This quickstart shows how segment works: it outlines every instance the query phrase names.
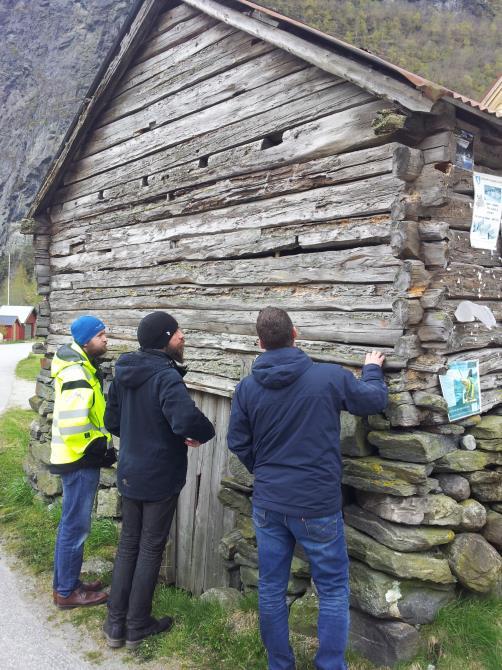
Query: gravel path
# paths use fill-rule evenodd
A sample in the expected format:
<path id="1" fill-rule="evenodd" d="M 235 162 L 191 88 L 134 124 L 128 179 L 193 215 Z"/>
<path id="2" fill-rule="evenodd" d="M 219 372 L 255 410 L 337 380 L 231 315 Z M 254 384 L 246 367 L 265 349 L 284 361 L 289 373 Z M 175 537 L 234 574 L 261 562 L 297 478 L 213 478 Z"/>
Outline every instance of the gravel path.
<path id="1" fill-rule="evenodd" d="M 22 574 L 12 569 L 13 561 L 8 559 L 0 545 L 0 667 L 4 670 L 95 670 L 97 666 L 85 660 L 85 654 L 92 653 L 100 660 L 99 667 L 105 670 L 117 670 L 124 667 L 124 659 L 120 659 L 121 653 L 113 659 L 107 649 L 102 649 L 86 634 L 67 622 L 52 622 L 47 619 L 55 611 L 47 592 L 41 593 L 36 592 L 34 580 L 31 576 Z"/>
<path id="2" fill-rule="evenodd" d="M 22 406 L 29 407 L 27 400 L 30 396 L 34 394 L 34 383 L 15 379 L 14 373 L 17 363 L 28 356 L 32 348 L 32 343 L 5 344 L 0 344 L 0 414 L 8 406 Z"/>

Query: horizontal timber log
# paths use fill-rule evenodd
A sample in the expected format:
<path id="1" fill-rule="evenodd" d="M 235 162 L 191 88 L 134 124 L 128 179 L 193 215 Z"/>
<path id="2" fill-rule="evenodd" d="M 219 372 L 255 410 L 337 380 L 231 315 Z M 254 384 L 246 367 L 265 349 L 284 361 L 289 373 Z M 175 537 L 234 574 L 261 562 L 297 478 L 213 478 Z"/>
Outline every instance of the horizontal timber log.
<path id="1" fill-rule="evenodd" d="M 151 267 L 158 264 L 183 260 L 201 260 L 276 255 L 283 251 L 318 249 L 341 249 L 364 245 L 386 244 L 390 241 L 392 232 L 391 223 L 383 217 L 373 217 L 366 220 L 350 219 L 331 222 L 324 224 L 308 224 L 253 230 L 246 230 L 210 235 L 201 235 L 183 238 L 174 242 L 168 240 L 155 243 L 153 247 L 149 243 L 116 247 L 95 252 L 83 252 L 87 246 L 83 241 L 77 250 L 74 239 L 54 244 L 53 250 L 56 255 L 51 258 L 52 271 L 56 273 L 78 271 L 84 266 L 88 269 Z"/>
<path id="2" fill-rule="evenodd" d="M 470 230 L 472 222 L 472 216 L 473 200 L 470 196 L 457 194 L 452 194 L 445 204 L 440 206 L 422 207 L 419 212 L 421 216 L 443 221 L 448 223 L 450 228 L 462 230 Z"/>
<path id="3" fill-rule="evenodd" d="M 165 199 L 169 193 L 169 211 L 174 215 L 220 208 L 240 202 L 269 198 L 276 195 L 297 192 L 319 187 L 344 183 L 392 172 L 394 155 L 402 146 L 393 143 L 336 156 L 331 156 L 309 161 L 228 177 L 223 166 L 216 169 L 198 170 L 183 182 L 183 175 L 177 189 L 173 189 L 172 184 L 152 178 L 146 186 L 129 182 L 127 190 L 121 187 L 104 192 L 100 200 L 96 193 L 51 207 L 51 219 L 53 226 L 53 233 L 64 232 L 68 227 L 61 224 L 72 221 L 72 227 L 86 217 L 91 224 L 119 216 L 121 209 L 126 208 L 129 216 L 146 207 L 152 207 L 148 203 Z"/>
<path id="4" fill-rule="evenodd" d="M 422 242 L 422 256 L 425 266 L 429 268 L 446 268 L 449 257 L 449 247 L 448 242 L 443 240 L 444 241 L 428 242 Z"/>
<path id="5" fill-rule="evenodd" d="M 153 68 L 144 72 L 149 77 L 136 82 L 133 86 L 121 91 L 117 89 L 116 94 L 98 121 L 99 125 L 105 125 L 129 114 L 145 108 L 163 98 L 185 88 L 196 85 L 206 79 L 231 69 L 253 58 L 271 51 L 274 47 L 261 41 L 257 41 L 247 34 L 233 30 L 226 26 L 219 24 L 207 31 L 198 40 L 173 48 L 169 55 L 169 67 L 159 67 L 155 64 Z"/>
<path id="6" fill-rule="evenodd" d="M 216 24 L 216 22 L 203 14 L 195 14 L 167 30 L 151 34 L 142 49 L 139 50 L 130 69 L 138 69 L 137 66 L 145 61 L 174 48 L 179 45 L 191 40 L 202 34 Z M 121 82 L 122 87 L 127 84 Z M 127 74 L 125 80 L 129 79 Z"/>
<path id="7" fill-rule="evenodd" d="M 446 312 L 452 320 L 456 320 L 454 316 L 456 309 L 463 300 L 459 299 L 449 299 L 445 289 L 429 289 L 419 301 L 424 309 L 440 309 Z M 487 307 L 491 310 L 497 321 L 502 321 L 502 301 L 498 300 L 492 300 L 477 299 L 469 301 Z"/>
<path id="8" fill-rule="evenodd" d="M 149 106 L 106 125 L 102 125 L 92 133 L 80 154 L 80 158 L 96 154 L 113 146 L 129 140 L 133 137 L 171 123 L 185 116 L 185 123 L 191 126 L 188 116 L 266 85 L 276 80 L 305 69 L 306 64 L 278 50 L 274 50 L 253 60 L 249 60 L 227 72 L 221 73 L 193 87 L 179 91 L 175 94 L 165 97 Z"/>
<path id="9" fill-rule="evenodd" d="M 298 339 L 296 344 L 316 361 L 335 363 L 352 367 L 362 367 L 366 355 L 372 348 L 333 342 L 316 342 Z M 189 329 L 184 330 L 187 343 L 192 347 L 210 348 L 216 352 L 227 351 L 232 351 L 255 356 L 260 353 L 256 334 L 252 336 L 227 333 L 216 334 Z M 112 329 L 110 336 L 110 349 L 119 351 L 126 350 L 132 350 L 137 347 L 136 328 L 127 327 L 116 332 Z M 69 342 L 67 326 L 54 325 L 52 329 L 57 329 L 61 334 L 53 332 L 48 336 L 47 343 L 49 353 L 53 353 L 60 345 Z M 395 354 L 391 348 L 381 347 L 382 352 L 386 354 L 385 369 L 396 370 L 403 368 L 406 364 L 406 359 Z"/>
<path id="10" fill-rule="evenodd" d="M 334 341 L 346 343 L 393 346 L 403 333 L 403 328 L 391 312 L 316 312 L 301 311 L 289 313 L 295 322 L 299 332 L 299 337 L 311 340 Z M 252 335 L 256 333 L 255 325 L 258 311 L 195 310 L 177 309 L 177 318 L 184 328 L 194 328 L 198 326 L 209 332 L 229 332 L 247 335 Z M 148 310 L 109 310 L 99 309 L 99 317 L 105 321 L 108 327 L 117 329 L 121 326 L 137 327 L 138 320 L 147 314 Z M 79 315 L 78 311 L 58 311 L 51 309 L 53 321 L 68 324 Z"/>
<path id="11" fill-rule="evenodd" d="M 502 348 L 487 348 L 476 352 L 475 356 L 479 363 L 480 375 L 488 375 L 495 372 L 502 372 Z M 449 365 L 455 361 L 461 361 L 470 360 L 471 352 L 465 353 L 457 353 L 447 357 L 447 364 Z"/>
<path id="12" fill-rule="evenodd" d="M 216 303 L 220 309 L 241 310 L 258 310 L 269 304 L 277 305 L 287 310 L 300 310 L 379 311 L 391 311 L 393 301 L 398 296 L 392 284 L 322 284 L 267 286 L 227 286 L 211 287 L 186 285 L 149 286 L 114 288 L 88 289 L 53 291 L 50 299 L 51 307 L 55 310 L 66 310 L 70 304 L 74 310 L 92 309 L 96 311 L 103 309 L 170 309 L 184 308 L 196 310 L 214 309 Z"/>
<path id="13" fill-rule="evenodd" d="M 115 92 L 115 98 L 121 95 L 129 89 L 149 79 L 156 73 L 169 66 L 170 62 L 174 64 L 189 57 L 214 44 L 236 31 L 230 27 L 215 22 L 204 14 L 200 14 L 187 22 L 189 28 L 192 26 L 200 32 L 198 39 L 185 41 L 167 50 L 140 62 L 133 63 L 120 82 Z"/>
<path id="14" fill-rule="evenodd" d="M 64 275 L 53 275 L 52 280 L 52 289 L 67 289 L 173 284 L 224 285 L 264 285 L 324 283 L 386 283 L 394 281 L 399 270 L 399 281 L 398 290 L 402 290 L 400 284 L 411 284 L 411 278 L 406 282 L 401 268 L 402 262 L 395 258 L 390 247 L 383 245 L 372 247 L 366 247 L 347 250 L 327 251 L 323 253 L 310 253 L 274 258 L 262 258 L 259 263 L 253 259 L 248 260 L 170 263 L 166 265 L 127 272 L 116 271 L 76 273 Z M 404 261 L 405 265 L 413 261 Z"/>
<path id="15" fill-rule="evenodd" d="M 425 138 L 419 145 L 424 155 L 424 160 L 426 164 L 446 163 L 455 163 L 456 141 L 456 137 L 452 131 L 447 130 L 442 132 L 436 133 Z"/>
<path id="16" fill-rule="evenodd" d="M 419 221 L 418 226 L 419 233 L 421 241 L 427 242 L 440 241 L 449 239 L 450 231 L 449 225 L 447 222 L 430 220 L 426 221 Z"/>
<path id="17" fill-rule="evenodd" d="M 470 234 L 468 231 L 450 230 L 450 241 L 448 247 L 448 256 L 450 261 L 456 263 L 464 263 L 486 267 L 499 267 L 502 263 L 502 243 L 499 237 L 497 250 L 493 251 L 473 248 L 470 243 Z"/>
<path id="18" fill-rule="evenodd" d="M 402 262 L 401 268 L 395 282 L 397 289 L 405 293 L 411 298 L 420 298 L 429 286 L 431 275 L 426 269 L 422 261 L 410 259 Z"/>
<path id="19" fill-rule="evenodd" d="M 481 401 L 482 413 L 485 413 L 493 409 L 502 405 L 502 389 L 499 382 L 499 387 L 489 391 L 482 392 L 481 397 Z"/>
<path id="20" fill-rule="evenodd" d="M 259 88 L 167 124 L 151 130 L 86 158 L 76 161 L 65 175 L 64 183 L 71 183 L 147 156 L 170 149 L 171 153 L 178 151 L 174 147 L 188 141 L 198 140 L 200 151 L 204 150 L 204 140 L 214 131 L 220 132 L 226 126 L 235 126 L 240 122 L 259 117 L 259 113 L 270 111 L 285 105 L 303 106 L 302 99 L 322 97 L 331 100 L 332 104 L 343 99 L 347 106 L 370 100 L 370 95 L 347 83 L 339 83 L 330 76 L 308 68 L 284 77 Z"/>
<path id="21" fill-rule="evenodd" d="M 194 160 L 205 155 L 210 169 L 218 167 L 213 157 L 224 162 L 218 173 L 231 176 L 347 151 L 351 148 L 357 148 L 384 143 L 389 136 L 376 137 L 371 125 L 377 111 L 385 105 L 382 101 L 370 101 L 364 96 L 360 99 L 354 99 L 351 93 L 360 97 L 357 92 L 345 91 L 341 85 L 327 91 L 302 99 L 301 104 L 294 102 L 214 131 L 203 136 L 189 139 L 176 147 L 109 170 L 105 173 L 76 183 L 62 191 L 57 200 L 70 200 L 103 190 L 103 198 L 106 190 L 136 179 L 141 180 L 146 175 L 151 179 L 152 175 L 162 172 L 160 179 L 170 180 L 171 190 L 178 189 L 188 176 L 194 182 L 194 177 L 204 180 L 199 166 L 194 173 Z M 279 145 L 264 149 L 263 139 L 274 133 L 283 133 L 282 141 Z M 229 151 L 237 147 L 240 158 L 233 158 Z"/>
<path id="22" fill-rule="evenodd" d="M 451 263 L 448 267 L 446 271 L 442 270 L 433 273 L 430 288 L 445 288 L 449 298 L 471 299 L 478 300 L 493 300 L 502 299 L 502 268 L 487 268 L 466 263 Z"/>
<path id="23" fill-rule="evenodd" d="M 196 10 L 183 3 L 180 3 L 174 7 L 160 14 L 155 25 L 151 31 L 150 37 L 154 37 L 168 30 L 170 30 L 180 23 L 185 21 L 200 13 Z"/>
<path id="24" fill-rule="evenodd" d="M 402 183 L 389 174 L 364 180 L 320 188 L 309 191 L 270 198 L 265 207 L 259 201 L 246 203 L 200 213 L 169 218 L 169 203 L 140 212 L 127 225 L 108 229 L 90 230 L 85 239 L 86 247 L 93 250 L 105 249 L 134 244 L 155 243 L 167 240 L 175 241 L 190 236 L 282 226 L 310 222 L 324 222 L 339 218 L 374 215 L 388 212 Z M 365 195 L 364 199 L 359 198 L 362 191 Z M 133 223 L 137 218 L 141 222 Z M 105 225 L 111 227 L 111 221 Z"/>
<path id="25" fill-rule="evenodd" d="M 443 164 L 447 163 L 454 164 L 456 159 L 457 147 L 457 139 L 454 133 L 450 131 L 444 131 L 433 135 L 426 138 L 421 142 L 420 147 L 424 154 L 424 159 L 426 164 Z M 494 170 L 499 170 L 502 163 L 502 146 L 493 142 L 493 137 L 486 141 L 481 137 L 480 128 L 469 124 L 463 123 L 463 128 L 467 129 L 474 134 L 474 145 L 473 150 L 477 169 L 482 171 L 486 167 L 490 173 Z"/>
<path id="26" fill-rule="evenodd" d="M 387 100 L 393 102 L 397 102 L 407 109 L 424 112 L 430 112 L 432 108 L 432 101 L 424 99 L 423 95 L 407 86 L 402 82 L 390 78 L 374 69 L 370 72 L 361 67 L 348 57 L 326 49 L 312 41 L 308 42 L 298 36 L 292 34 L 234 10 L 220 5 L 212 0 L 187 0 L 187 4 L 202 10 L 213 17 L 253 35 L 257 38 L 268 41 L 289 52 L 324 70 L 345 78 Z"/>
<path id="27" fill-rule="evenodd" d="M 496 327 L 490 330 L 479 322 L 465 323 L 454 323 L 446 311 L 427 311 L 421 325 L 418 330 L 418 334 L 424 347 L 447 352 L 482 349 L 486 347 L 502 345 L 502 326 Z"/>
<path id="28" fill-rule="evenodd" d="M 473 300 L 475 304 L 483 305 L 489 308 L 492 312 L 497 322 L 502 322 L 502 301 L 492 300 Z M 441 304 L 441 309 L 447 312 L 456 323 L 456 320 L 454 314 L 459 304 L 464 301 L 460 300 L 448 300 L 444 299 Z"/>

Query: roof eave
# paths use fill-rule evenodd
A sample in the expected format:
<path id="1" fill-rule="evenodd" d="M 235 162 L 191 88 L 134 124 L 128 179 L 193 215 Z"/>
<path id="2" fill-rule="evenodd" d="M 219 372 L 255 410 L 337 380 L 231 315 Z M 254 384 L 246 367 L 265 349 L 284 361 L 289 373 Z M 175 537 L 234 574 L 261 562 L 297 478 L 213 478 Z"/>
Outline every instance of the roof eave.
<path id="1" fill-rule="evenodd" d="M 443 86 L 437 84 L 390 62 L 372 53 L 345 42 L 336 37 L 332 36 L 299 21 L 286 16 L 248 0 L 222 0 L 229 3 L 241 5 L 241 7 L 258 11 L 278 21 L 288 24 L 293 28 L 313 35 L 320 40 L 334 45 L 338 48 L 351 54 L 359 60 L 375 66 L 382 72 L 388 72 L 392 78 L 396 78 L 409 86 L 413 86 L 417 91 L 434 103 L 440 99 L 457 107 L 500 128 L 499 115 L 487 108 L 483 101 L 479 102 L 467 98 Z M 410 111 L 420 111 L 410 107 Z M 496 83 L 492 89 L 496 89 Z M 186 0 L 190 4 L 190 0 Z"/>

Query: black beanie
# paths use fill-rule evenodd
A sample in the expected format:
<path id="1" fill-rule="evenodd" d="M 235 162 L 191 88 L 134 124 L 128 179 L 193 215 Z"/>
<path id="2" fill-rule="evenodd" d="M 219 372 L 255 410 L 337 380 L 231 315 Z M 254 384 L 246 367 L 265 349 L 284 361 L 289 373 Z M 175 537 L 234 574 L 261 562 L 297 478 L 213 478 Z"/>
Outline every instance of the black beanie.
<path id="1" fill-rule="evenodd" d="M 159 311 L 147 315 L 140 321 L 137 332 L 137 337 L 141 348 L 148 349 L 164 349 L 178 328 L 178 322 L 168 313 Z"/>

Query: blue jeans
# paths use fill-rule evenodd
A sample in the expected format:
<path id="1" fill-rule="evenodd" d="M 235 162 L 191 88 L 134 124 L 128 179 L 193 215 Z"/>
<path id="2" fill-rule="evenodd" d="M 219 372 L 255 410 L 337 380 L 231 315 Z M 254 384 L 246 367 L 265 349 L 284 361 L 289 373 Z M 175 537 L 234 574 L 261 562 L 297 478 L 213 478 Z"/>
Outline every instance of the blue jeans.
<path id="1" fill-rule="evenodd" d="M 295 658 L 289 642 L 288 615 L 286 595 L 293 553 L 296 541 L 302 545 L 309 559 L 313 579 L 319 595 L 319 608 L 318 627 L 319 649 L 315 659 L 317 670 L 347 670 L 344 654 L 347 643 L 349 622 L 349 603 L 348 560 L 341 512 L 325 517 L 304 519 L 267 510 L 254 506 L 253 515 L 258 547 L 259 571 L 259 608 L 261 637 L 268 653 L 269 670 L 295 670 Z"/>
<path id="2" fill-rule="evenodd" d="M 61 475 L 63 490 L 62 516 L 59 525 L 55 547 L 53 588 L 63 597 L 68 597 L 80 584 L 80 572 L 83 560 L 84 543 L 89 534 L 91 523 L 91 516 L 93 504 L 99 481 L 100 472 L 99 468 L 84 468 Z"/>

